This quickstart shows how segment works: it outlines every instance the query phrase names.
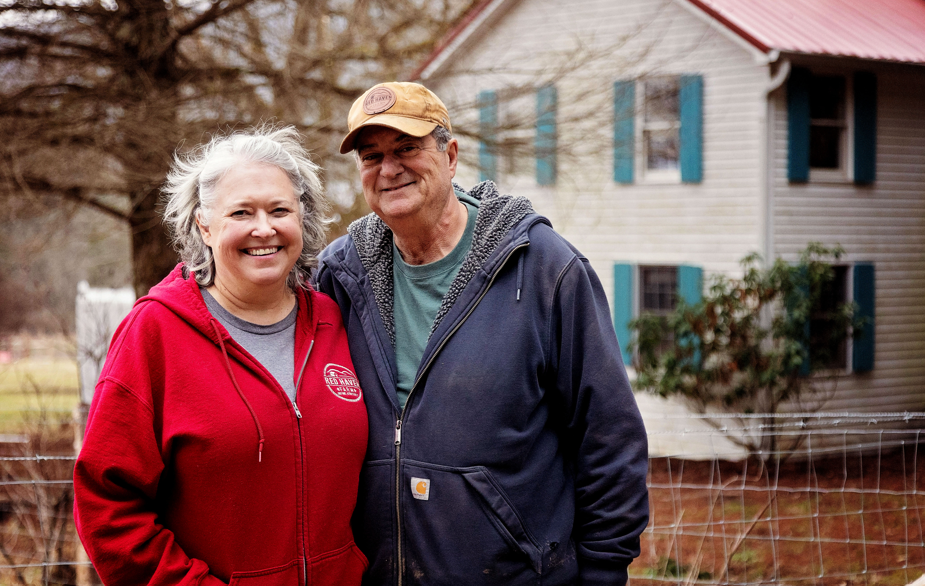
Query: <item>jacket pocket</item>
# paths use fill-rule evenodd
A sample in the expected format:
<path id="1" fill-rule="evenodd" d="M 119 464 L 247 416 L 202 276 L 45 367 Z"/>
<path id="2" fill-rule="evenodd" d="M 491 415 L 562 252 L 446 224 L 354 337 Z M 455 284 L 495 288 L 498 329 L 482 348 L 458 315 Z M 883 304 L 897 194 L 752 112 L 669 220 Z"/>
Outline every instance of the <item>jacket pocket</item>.
<path id="1" fill-rule="evenodd" d="M 261 570 L 237 572 L 232 573 L 229 586 L 292 586 L 302 583 L 301 578 L 300 560 L 297 559 L 285 565 Z"/>
<path id="2" fill-rule="evenodd" d="M 405 460 L 402 465 L 401 514 L 403 573 L 409 584 L 421 585 L 440 584 L 539 584 L 542 569 L 542 554 L 510 500 L 484 467 L 453 468 Z"/>
<path id="3" fill-rule="evenodd" d="M 478 469 L 474 471 L 463 473 L 461 477 L 478 493 L 488 510 L 488 517 L 502 536 L 509 544 L 518 549 L 531 560 L 534 570 L 540 574 L 542 570 L 542 553 L 529 535 L 522 521 L 513 506 L 503 493 L 501 488 L 494 481 L 486 469 Z"/>

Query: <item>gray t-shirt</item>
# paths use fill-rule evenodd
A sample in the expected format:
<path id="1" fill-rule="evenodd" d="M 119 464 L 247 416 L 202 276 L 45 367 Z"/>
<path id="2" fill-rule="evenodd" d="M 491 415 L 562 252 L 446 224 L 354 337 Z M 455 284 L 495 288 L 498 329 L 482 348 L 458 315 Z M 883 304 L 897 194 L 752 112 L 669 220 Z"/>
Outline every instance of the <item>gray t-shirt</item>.
<path id="1" fill-rule="evenodd" d="M 478 208 L 464 200 L 468 213 L 468 219 L 465 231 L 459 242 L 447 256 L 432 263 L 421 265 L 410 265 L 405 263 L 393 242 L 393 274 L 395 339 L 398 376 L 397 393 L 400 406 L 404 407 L 413 384 L 430 335 L 430 331 L 440 307 L 442 300 L 456 276 L 471 246 Z"/>
<path id="2" fill-rule="evenodd" d="M 224 326 L 234 340 L 238 343 L 263 365 L 280 384 L 291 400 L 295 401 L 296 391 L 294 379 L 294 347 L 295 327 L 298 310 L 297 301 L 291 312 L 282 320 L 274 324 L 264 326 L 245 321 L 235 316 L 222 307 L 206 289 L 200 288 L 207 307 L 212 315 Z"/>

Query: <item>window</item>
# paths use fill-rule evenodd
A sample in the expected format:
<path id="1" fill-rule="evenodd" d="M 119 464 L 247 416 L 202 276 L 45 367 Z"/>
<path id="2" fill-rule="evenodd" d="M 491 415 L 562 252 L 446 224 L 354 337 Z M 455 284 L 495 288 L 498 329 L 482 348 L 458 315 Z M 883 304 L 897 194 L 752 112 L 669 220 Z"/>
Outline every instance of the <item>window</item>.
<path id="1" fill-rule="evenodd" d="M 679 168 L 680 100 L 679 93 L 679 79 L 675 77 L 663 77 L 646 80 L 644 84 L 642 140 L 643 144 L 643 170 L 648 175 L 653 175 L 661 170 L 677 174 Z"/>
<path id="2" fill-rule="evenodd" d="M 614 87 L 614 182 L 632 185 L 638 176 L 647 181 L 698 183 L 703 179 L 703 77 L 698 74 L 654 77 L 639 81 L 616 81 Z"/>
<path id="3" fill-rule="evenodd" d="M 848 266 L 836 266 L 834 272 L 834 279 L 823 288 L 817 305 L 810 318 L 810 327 L 809 354 L 810 362 L 816 369 L 844 369 L 848 368 L 847 342 L 836 329 L 835 322 L 835 313 L 840 305 L 850 302 L 848 294 Z"/>
<path id="4" fill-rule="evenodd" d="M 665 321 L 670 313 L 676 309 L 678 292 L 678 267 L 672 266 L 668 267 L 640 266 L 638 270 L 640 286 L 639 297 L 639 315 L 648 314 L 659 316 L 661 321 Z M 659 354 L 668 349 L 673 341 L 673 337 L 669 332 L 661 341 L 658 348 Z"/>
<path id="5" fill-rule="evenodd" d="M 813 76 L 810 83 L 809 105 L 810 109 L 810 169 L 842 169 L 846 167 L 845 155 L 846 149 L 844 144 L 847 124 L 846 111 L 845 78 L 836 76 Z"/>
<path id="6" fill-rule="evenodd" d="M 627 350 L 631 335 L 628 323 L 642 313 L 653 313 L 657 315 L 667 316 L 675 309 L 679 298 L 690 304 L 695 304 L 700 301 L 702 293 L 702 268 L 693 266 L 667 266 L 637 265 L 626 263 L 616 263 L 614 268 L 613 309 L 614 325 L 625 363 L 630 366 L 632 357 Z M 671 343 L 669 338 L 664 344 Z"/>
<path id="7" fill-rule="evenodd" d="M 518 90 L 486 90 L 479 93 L 477 102 L 479 111 L 479 162 L 480 180 L 490 180 L 498 181 L 501 174 L 510 176 L 523 175 L 535 170 L 537 185 L 555 185 L 557 173 L 557 91 L 554 85 L 544 85 L 533 92 Z M 532 108 L 528 105 L 531 98 L 535 103 Z"/>
<path id="8" fill-rule="evenodd" d="M 677 284 L 677 267 L 639 266 L 640 278 L 640 312 L 650 313 L 658 315 L 666 315 L 672 312 L 676 306 Z"/>
<path id="9" fill-rule="evenodd" d="M 874 265 L 870 263 L 857 263 L 852 266 L 834 266 L 834 279 L 823 290 L 811 316 L 809 326 L 809 361 L 813 370 L 851 370 L 858 373 L 872 370 L 874 361 Z M 840 333 L 836 329 L 835 313 L 839 305 L 853 302 L 856 306 L 856 315 L 866 321 L 859 336 L 838 339 Z"/>
<path id="10" fill-rule="evenodd" d="M 871 73 L 857 72 L 850 76 L 816 72 L 811 72 L 804 68 L 794 67 L 787 82 L 788 133 L 788 178 L 793 184 L 814 181 L 853 181 L 858 184 L 869 184 L 875 180 L 876 141 L 876 77 Z"/>

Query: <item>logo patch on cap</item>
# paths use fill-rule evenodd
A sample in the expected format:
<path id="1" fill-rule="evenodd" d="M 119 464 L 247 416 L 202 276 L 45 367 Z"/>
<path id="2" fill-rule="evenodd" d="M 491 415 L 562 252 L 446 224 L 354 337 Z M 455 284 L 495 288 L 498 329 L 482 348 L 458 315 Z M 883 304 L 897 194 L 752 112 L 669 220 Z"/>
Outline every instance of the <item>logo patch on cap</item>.
<path id="1" fill-rule="evenodd" d="M 358 402 L 362 397 L 362 393 L 359 382 L 355 374 L 348 368 L 335 364 L 326 364 L 323 375 L 325 382 L 331 392 L 339 398 L 349 402 Z"/>
<path id="2" fill-rule="evenodd" d="M 366 97 L 363 103 L 363 111 L 368 115 L 374 115 L 385 111 L 392 107 L 396 101 L 396 94 L 391 89 L 384 87 L 373 89 Z"/>
<path id="3" fill-rule="evenodd" d="M 420 500 L 429 500 L 429 496 L 431 484 L 430 479 L 411 477 L 411 490 L 413 498 Z"/>

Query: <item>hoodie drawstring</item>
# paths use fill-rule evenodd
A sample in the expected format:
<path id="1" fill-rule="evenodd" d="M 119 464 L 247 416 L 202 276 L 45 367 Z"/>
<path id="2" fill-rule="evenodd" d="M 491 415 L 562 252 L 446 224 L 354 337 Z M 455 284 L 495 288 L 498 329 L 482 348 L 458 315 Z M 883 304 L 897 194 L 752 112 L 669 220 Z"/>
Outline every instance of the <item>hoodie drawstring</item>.
<path id="1" fill-rule="evenodd" d="M 265 441 L 261 425 L 257 416 L 239 386 L 233 373 L 232 369 L 225 345 L 220 331 L 215 320 L 210 318 L 210 323 L 217 336 L 219 344 L 225 360 L 225 364 L 233 385 L 241 399 L 249 411 L 253 419 L 257 429 L 259 441 L 258 442 L 258 463 L 262 462 L 262 452 Z"/>
<path id="2" fill-rule="evenodd" d="M 523 284 L 523 266 L 525 253 L 521 253 L 518 260 L 517 283 L 517 293 L 516 300 L 520 302 L 521 296 L 521 292 Z"/>

